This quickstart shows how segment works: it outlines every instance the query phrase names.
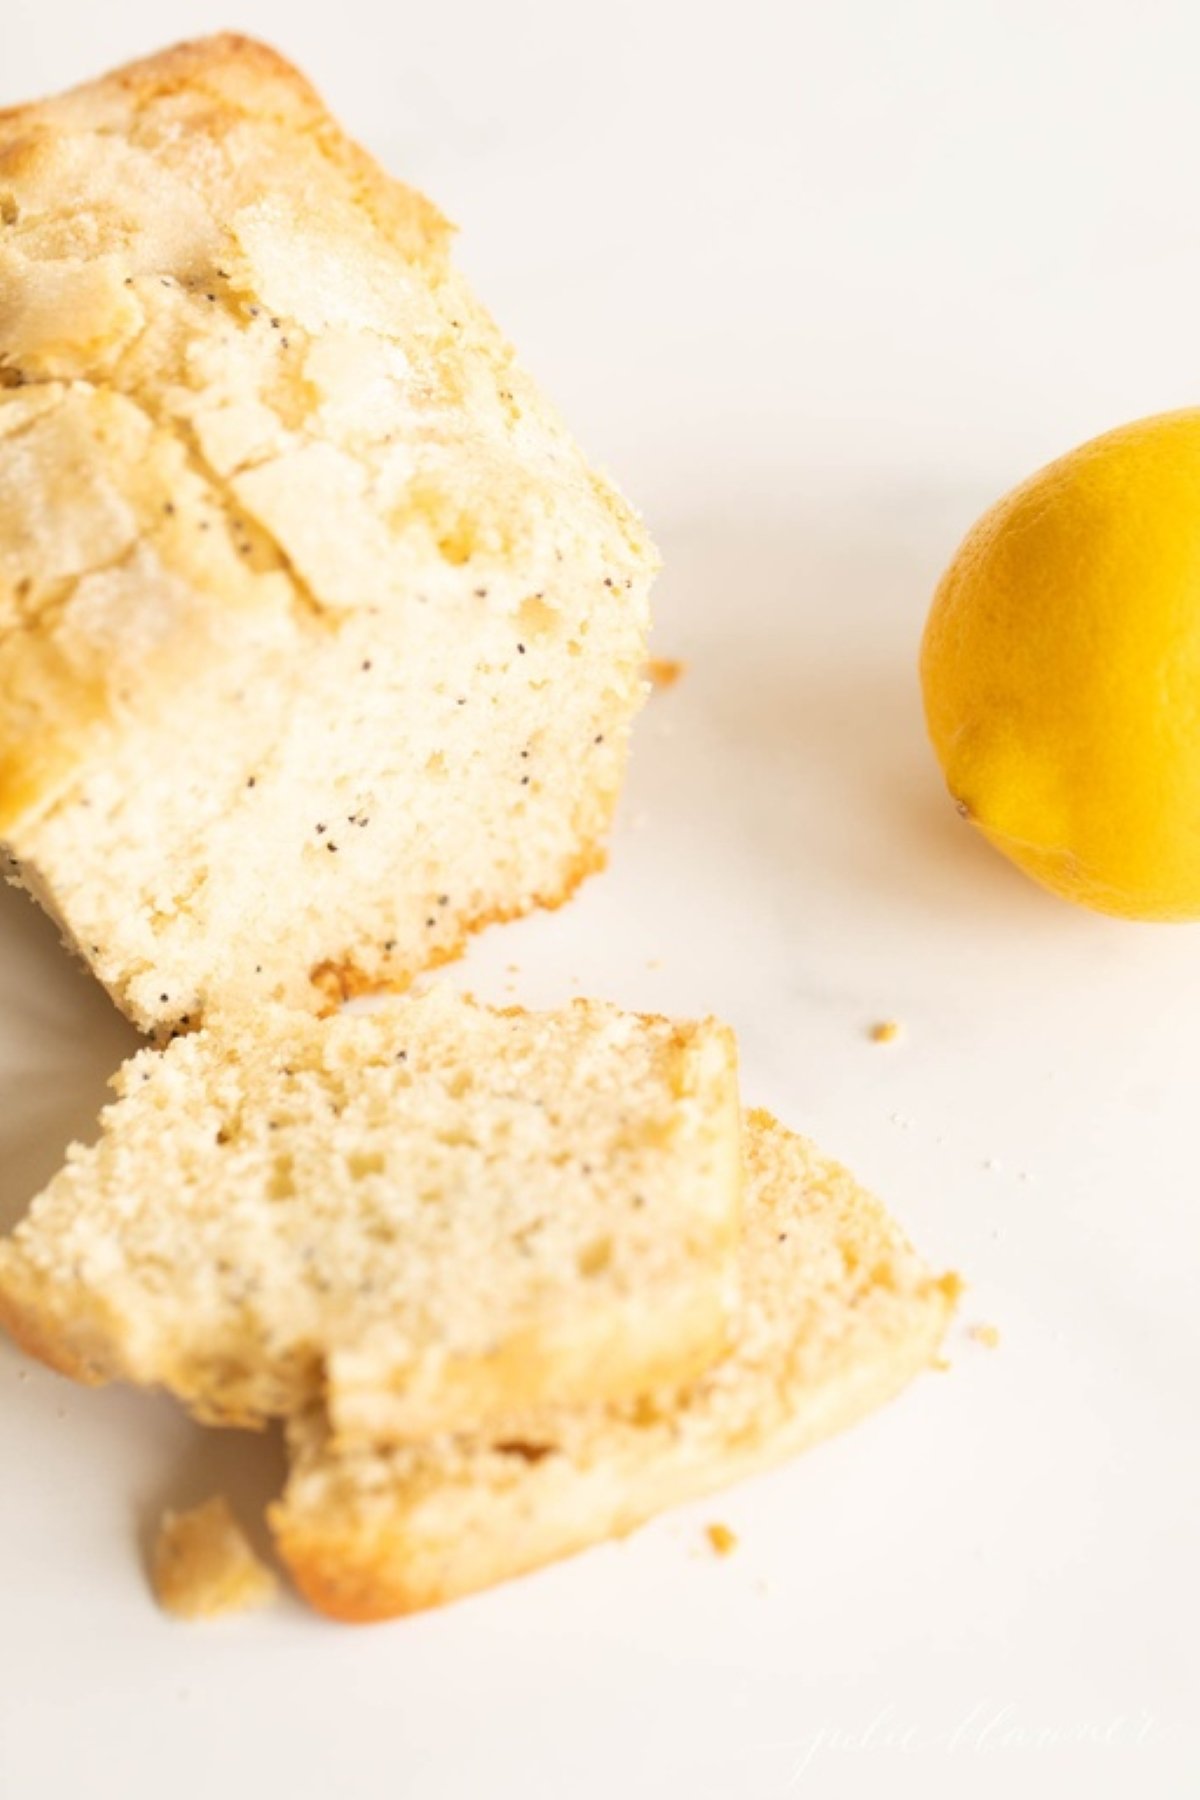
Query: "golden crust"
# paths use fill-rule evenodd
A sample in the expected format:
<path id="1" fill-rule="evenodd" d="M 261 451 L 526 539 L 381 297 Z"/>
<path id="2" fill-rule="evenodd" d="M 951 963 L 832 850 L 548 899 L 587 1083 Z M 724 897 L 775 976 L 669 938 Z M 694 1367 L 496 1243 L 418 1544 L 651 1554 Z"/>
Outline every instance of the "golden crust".
<path id="1" fill-rule="evenodd" d="M 259 644 L 282 628 L 290 599 L 286 579 L 278 568 L 246 569 L 209 482 L 193 468 L 174 434 L 156 425 L 135 401 L 85 382 L 54 382 L 36 389 L 33 409 L 24 388 L 0 395 L 0 420 L 16 411 L 19 422 L 0 434 L 0 833 L 48 801 L 74 773 L 80 759 L 147 697 L 169 695 L 172 683 L 235 656 L 239 638 Z M 219 585 L 222 607 L 216 611 L 204 599 L 208 583 Z M 200 542 L 187 524 L 197 516 L 207 527 Z"/>
<path id="2" fill-rule="evenodd" d="M 260 646 L 268 618 L 277 636 L 332 627 L 348 606 L 395 607 L 426 576 L 450 584 L 465 558 L 538 588 L 537 554 L 553 555 L 545 528 L 548 488 L 591 559 L 648 573 L 651 553 L 633 513 L 584 463 L 448 260 L 450 228 L 433 204 L 384 173 L 334 122 L 307 81 L 271 49 L 233 33 L 179 45 L 59 97 L 0 113 L 0 188 L 12 221 L 0 234 L 0 494 L 13 496 L 13 520 L 0 511 L 0 835 L 46 811 L 130 720 L 167 718 L 172 691 Z M 392 395 L 389 436 L 369 409 L 384 388 Z M 142 632 L 122 629 L 130 611 L 148 621 Z M 315 489 L 326 524 L 313 529 Z M 390 447 L 399 434 L 409 466 Z"/>
<path id="3" fill-rule="evenodd" d="M 39 130 L 54 128 L 57 115 L 94 102 L 103 113 L 121 101 L 121 112 L 138 114 L 174 97 L 203 97 L 206 129 L 226 129 L 238 120 L 270 116 L 283 128 L 314 137 L 323 154 L 352 180 L 381 228 L 397 236 L 413 254 L 442 253 L 452 229 L 437 207 L 417 191 L 383 173 L 376 161 L 334 123 L 316 89 L 296 67 L 266 43 L 232 31 L 181 42 L 116 70 L 64 95 L 0 110 L 0 131 L 5 132 L 6 169 L 20 169 L 22 157 L 30 156 Z"/>
<path id="4" fill-rule="evenodd" d="M 83 1385 L 105 1386 L 112 1376 L 96 1346 L 81 1337 L 78 1327 L 73 1329 L 68 1321 L 48 1314 L 39 1301 L 24 1299 L 21 1287 L 9 1278 L 0 1287 L 0 1327 L 20 1349 L 55 1372 Z"/>
<path id="5" fill-rule="evenodd" d="M 119 242 L 122 222 L 152 236 L 152 219 L 94 189 L 72 159 L 71 146 L 98 130 L 134 133 L 139 119 L 163 102 L 186 95 L 210 137 L 224 137 L 243 116 L 273 112 L 280 127 L 309 131 L 321 116 L 321 104 L 301 76 L 267 48 L 231 35 L 179 46 L 62 96 L 0 113 L 0 175 L 16 225 L 32 218 L 32 238 L 9 231 L 0 250 L 0 483 L 11 508 L 0 505 L 0 833 L 49 803 L 129 708 L 229 650 L 205 628 L 196 596 L 215 595 L 223 615 L 247 583 L 228 542 L 223 496 L 194 465 L 171 421 L 152 419 L 136 381 L 117 393 L 113 360 L 145 334 L 151 319 L 139 280 L 179 281 L 179 263 L 205 262 L 215 243 L 176 244 L 149 256 Z M 159 589 L 180 576 L 192 599 L 168 631 L 165 605 L 149 650 L 140 643 L 127 664 L 119 652 L 124 594 L 113 598 L 110 642 L 93 641 L 60 616 L 98 571 L 131 566 L 140 555 L 142 587 Z M 199 508 L 211 513 L 203 558 L 178 554 L 187 537 L 177 522 Z M 49 536 L 66 518 L 76 554 L 56 558 Z M 54 225 L 54 205 L 79 207 L 83 219 Z M 438 234 L 418 233 L 424 251 Z"/>
<path id="6" fill-rule="evenodd" d="M 558 889 L 542 889 L 517 906 L 487 909 L 463 921 L 456 937 L 428 951 L 420 968 L 398 970 L 393 974 L 382 970 L 368 971 L 350 954 L 321 961 L 310 972 L 310 982 L 326 999 L 320 1013 L 326 1017 L 348 1001 L 373 994 L 402 994 L 409 990 L 417 976 L 462 959 L 471 937 L 493 926 L 508 923 L 537 910 L 557 910 L 568 904 L 584 881 L 605 868 L 608 854 L 604 842 L 600 838 L 582 847 L 568 863 Z"/>

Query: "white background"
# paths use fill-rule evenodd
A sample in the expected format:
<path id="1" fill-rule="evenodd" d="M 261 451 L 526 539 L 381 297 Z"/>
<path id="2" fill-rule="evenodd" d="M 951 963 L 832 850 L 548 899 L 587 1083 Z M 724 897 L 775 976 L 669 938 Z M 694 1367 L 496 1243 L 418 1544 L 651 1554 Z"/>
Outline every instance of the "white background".
<path id="1" fill-rule="evenodd" d="M 1109 424 L 1196 399 L 1200 307 L 1195 6 L 1044 0 L 706 5 L 672 0 L 303 6 L 247 0 L 235 21 L 198 4 L 5 0 L 0 103 L 58 87 L 177 37 L 231 23 L 266 36 L 307 68 L 351 129 L 462 224 L 461 259 L 584 440 L 644 507 L 664 551 L 657 649 L 688 659 L 686 680 L 647 711 L 612 869 L 563 914 L 491 934 L 461 972 L 483 995 L 543 1001 L 581 990 L 664 1009 L 719 1011 L 739 1027 L 748 1097 L 814 1134 L 884 1194 L 930 1255 L 971 1280 L 950 1362 L 883 1415 L 796 1466 L 554 1570 L 432 1616 L 357 1633 L 316 1621 L 297 1606 L 201 1629 L 168 1624 L 147 1598 L 138 1549 L 159 1509 L 226 1485 L 253 1511 L 279 1480 L 275 1445 L 200 1432 L 153 1398 L 75 1390 L 0 1349 L 0 1791 L 4 1800 L 349 1794 L 370 1800 L 835 1795 L 1184 1797 L 1200 1790 L 1197 1119 L 1200 1114 L 1200 936 L 1195 928 L 1136 927 L 1079 914 L 1028 885 L 955 818 L 923 740 L 913 660 L 932 584 L 978 509 L 1039 462 Z M 19 895 L 0 895 L 0 1220 L 10 1219 L 90 1119 L 129 1036 Z M 739 1553 L 721 1562 L 703 1544 L 713 1518 L 737 1530 Z M 904 1042 L 882 1049 L 865 1034 L 884 1015 L 904 1020 Z M 979 1321 L 1000 1328 L 992 1351 L 966 1334 Z"/>

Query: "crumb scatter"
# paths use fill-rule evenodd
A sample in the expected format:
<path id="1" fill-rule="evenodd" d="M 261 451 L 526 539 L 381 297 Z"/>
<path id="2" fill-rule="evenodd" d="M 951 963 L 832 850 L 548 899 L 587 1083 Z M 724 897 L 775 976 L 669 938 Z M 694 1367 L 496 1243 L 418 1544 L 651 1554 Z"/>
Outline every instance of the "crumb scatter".
<path id="1" fill-rule="evenodd" d="M 151 1578 L 156 1597 L 164 1610 L 177 1618 L 192 1620 L 216 1618 L 266 1605 L 276 1596 L 278 1585 L 273 1572 L 258 1558 L 223 1494 L 182 1512 L 167 1511 L 163 1517 L 152 1553 Z"/>

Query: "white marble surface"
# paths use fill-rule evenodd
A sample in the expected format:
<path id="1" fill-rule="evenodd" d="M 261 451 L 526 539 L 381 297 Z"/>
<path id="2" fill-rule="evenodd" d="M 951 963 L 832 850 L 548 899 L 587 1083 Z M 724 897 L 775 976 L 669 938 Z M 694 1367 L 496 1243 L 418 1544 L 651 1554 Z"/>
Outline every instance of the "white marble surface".
<path id="1" fill-rule="evenodd" d="M 666 555 L 657 648 L 688 659 L 686 679 L 647 710 L 611 870 L 565 912 L 491 934 L 455 975 L 486 995 L 548 1002 L 580 990 L 657 1008 L 722 1012 L 740 1030 L 747 1095 L 812 1133 L 882 1192 L 930 1254 L 971 1279 L 950 1362 L 878 1419 L 799 1464 L 579 1560 L 440 1614 L 358 1634 L 316 1622 L 296 1606 L 200 1631 L 169 1625 L 152 1608 L 139 1571 L 139 1540 L 159 1507 L 226 1485 L 253 1508 L 279 1480 L 275 1445 L 195 1429 L 154 1398 L 77 1391 L 0 1348 L 0 1781 L 2 1800 L 287 1792 L 293 1800 L 787 1795 L 1188 1796 L 1200 1787 L 1197 1518 L 1199 933 L 1089 918 L 1041 894 L 968 833 L 945 800 L 921 731 L 913 658 L 931 584 L 976 510 L 1038 461 L 1109 423 L 1193 399 L 1200 268 L 1194 198 L 1194 7 L 968 1 L 689 7 L 671 0 L 381 10 L 356 0 L 305 14 L 279 0 L 243 0 L 238 19 L 305 62 L 357 133 L 461 220 L 465 263 L 579 431 L 645 506 Z M 0 894 L 0 1221 L 8 1221 L 90 1120 L 130 1036 L 20 896 Z M 218 22 L 203 4 L 8 0 L 0 104 Z M 738 1531 L 739 1553 L 719 1562 L 702 1542 L 714 1517 Z M 889 1015 L 905 1022 L 901 1043 L 873 1046 L 866 1028 Z M 999 1327 L 996 1350 L 967 1335 L 980 1321 Z"/>

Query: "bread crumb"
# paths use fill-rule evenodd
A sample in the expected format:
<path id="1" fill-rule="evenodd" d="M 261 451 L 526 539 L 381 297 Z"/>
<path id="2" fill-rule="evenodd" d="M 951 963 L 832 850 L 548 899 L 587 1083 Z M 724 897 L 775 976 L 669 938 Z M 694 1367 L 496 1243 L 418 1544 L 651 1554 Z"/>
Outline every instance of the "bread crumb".
<path id="1" fill-rule="evenodd" d="M 997 1348 L 1001 1340 L 999 1328 L 995 1325 L 990 1323 L 976 1323 L 968 1327 L 968 1336 L 974 1341 L 989 1349 Z"/>
<path id="2" fill-rule="evenodd" d="M 718 1522 L 710 1524 L 706 1527 L 706 1535 L 713 1552 L 720 1557 L 728 1557 L 738 1548 L 738 1537 L 727 1525 Z"/>
<path id="3" fill-rule="evenodd" d="M 646 664 L 646 676 L 656 691 L 664 691 L 674 686 L 681 678 L 686 670 L 686 665 L 683 661 L 675 659 L 651 657 Z"/>
<path id="4" fill-rule="evenodd" d="M 274 1598 L 278 1586 L 275 1576 L 257 1557 L 222 1494 L 179 1514 L 168 1510 L 163 1517 L 152 1553 L 151 1580 L 160 1606 L 173 1616 L 189 1620 L 213 1618 L 265 1605 Z"/>
<path id="5" fill-rule="evenodd" d="M 871 1027 L 869 1033 L 870 1040 L 875 1043 L 884 1044 L 895 1042 L 903 1035 L 903 1025 L 898 1020 L 886 1020 L 878 1022 Z"/>

